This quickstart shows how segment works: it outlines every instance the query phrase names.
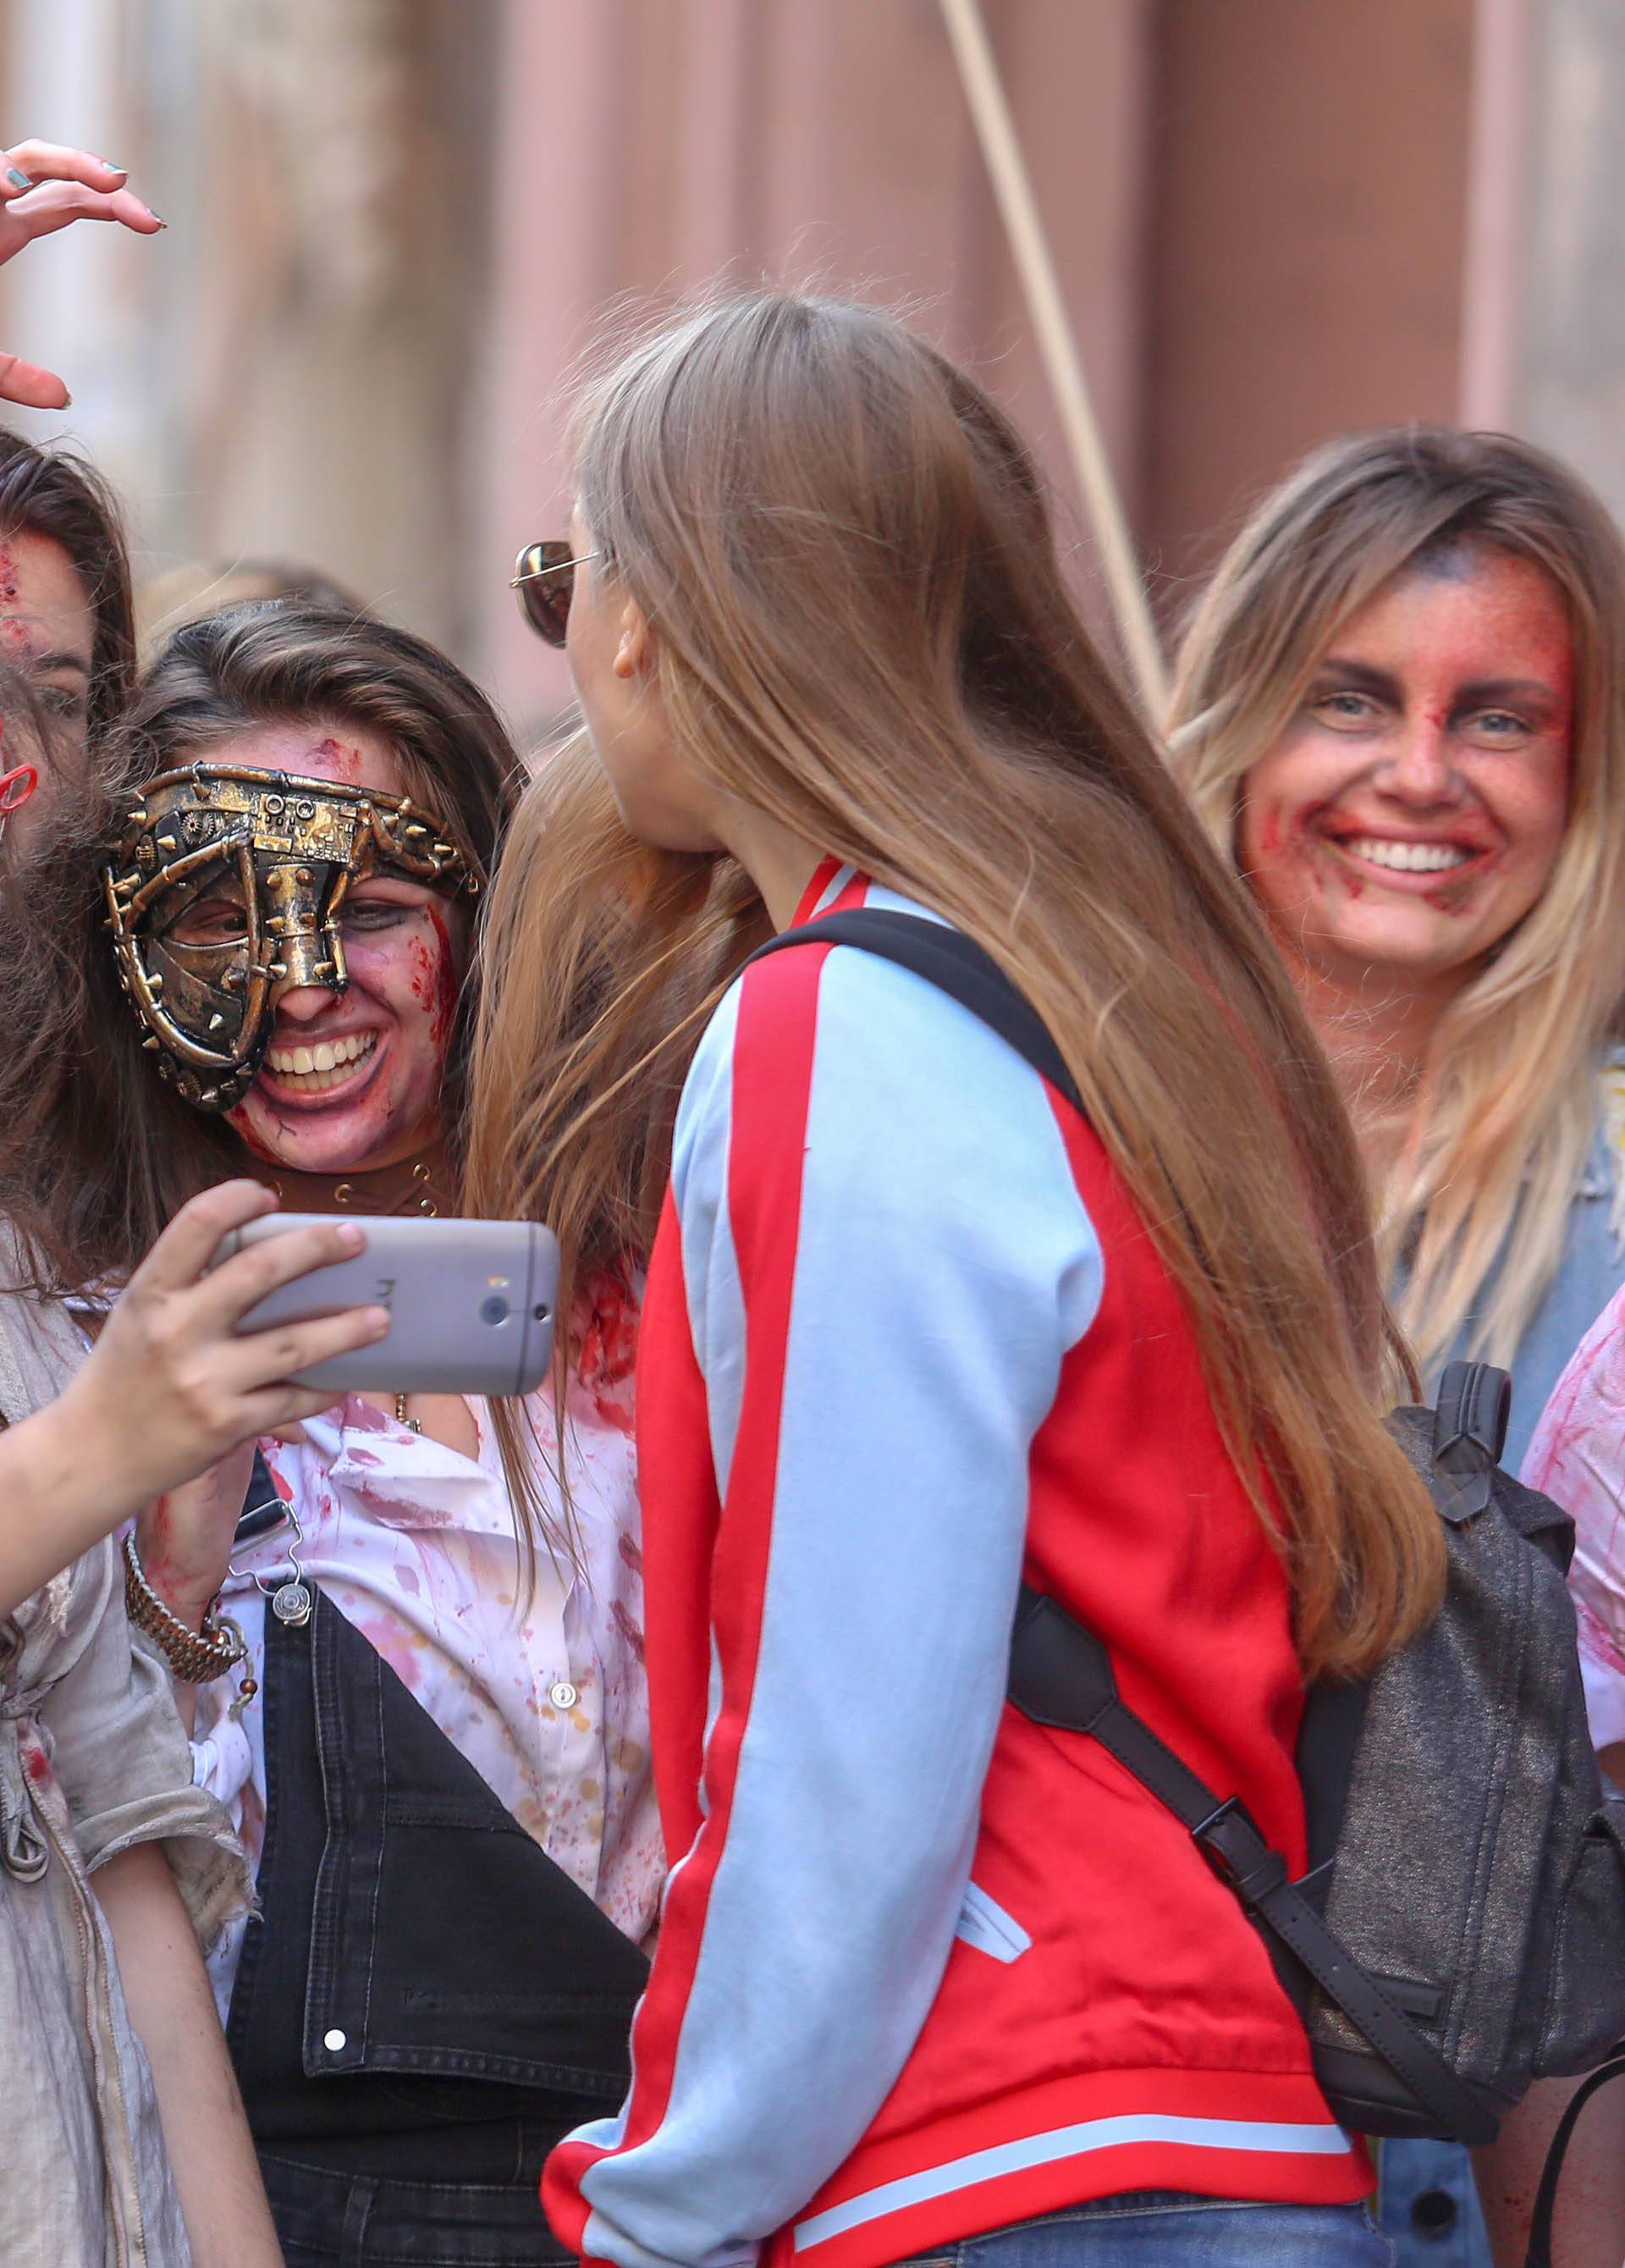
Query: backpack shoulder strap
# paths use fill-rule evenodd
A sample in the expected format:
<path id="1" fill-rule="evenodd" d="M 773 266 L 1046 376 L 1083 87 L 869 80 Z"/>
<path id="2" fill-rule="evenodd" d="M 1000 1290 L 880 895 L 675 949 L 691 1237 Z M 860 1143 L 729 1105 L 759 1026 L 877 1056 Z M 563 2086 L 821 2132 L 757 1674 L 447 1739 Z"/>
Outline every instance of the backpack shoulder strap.
<path id="1" fill-rule="evenodd" d="M 987 1024 L 1081 1111 L 1081 1097 L 1051 1035 L 1030 1003 L 982 946 L 963 932 L 928 917 L 879 908 L 859 908 L 826 915 L 777 935 L 749 957 L 752 961 L 803 944 L 849 945 L 897 963 L 937 986 Z"/>
<path id="2" fill-rule="evenodd" d="M 1594 2094 L 1604 2085 L 1625 2078 L 1625 2052 L 1617 2047 L 1604 2062 L 1590 2074 L 1571 2097 L 1553 2135 L 1535 2199 L 1524 2268 L 1554 2268 L 1553 2234 L 1558 2187 L 1564 2161 L 1578 2118 Z"/>
<path id="3" fill-rule="evenodd" d="M 1011 1705 L 1036 1723 L 1091 1735 L 1187 1828 L 1205 1859 L 1251 1918 L 1307 1973 L 1440 2123 L 1443 2131 L 1468 2144 L 1493 2141 L 1498 2123 L 1346 1949 L 1290 1877 L 1285 1859 L 1271 1847 L 1239 1797 L 1222 1798 L 1196 1775 L 1119 1696 L 1107 1647 L 1054 1599 L 1023 1585 L 1014 1627 L 1008 1692 Z"/>

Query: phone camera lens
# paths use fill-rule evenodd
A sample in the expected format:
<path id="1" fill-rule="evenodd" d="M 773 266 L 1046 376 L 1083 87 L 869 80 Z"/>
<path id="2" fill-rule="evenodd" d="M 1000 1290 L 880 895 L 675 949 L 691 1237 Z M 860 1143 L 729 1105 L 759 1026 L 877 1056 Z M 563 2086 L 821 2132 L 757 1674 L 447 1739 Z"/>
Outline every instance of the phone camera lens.
<path id="1" fill-rule="evenodd" d="M 551 1311 L 545 1302 L 537 1305 L 533 1311 L 533 1318 L 539 1322 L 548 1320 Z"/>
<path id="2" fill-rule="evenodd" d="M 480 1312 L 482 1321 L 489 1325 L 496 1326 L 504 1322 L 509 1317 L 510 1308 L 508 1301 L 499 1295 L 492 1294 L 482 1302 Z"/>

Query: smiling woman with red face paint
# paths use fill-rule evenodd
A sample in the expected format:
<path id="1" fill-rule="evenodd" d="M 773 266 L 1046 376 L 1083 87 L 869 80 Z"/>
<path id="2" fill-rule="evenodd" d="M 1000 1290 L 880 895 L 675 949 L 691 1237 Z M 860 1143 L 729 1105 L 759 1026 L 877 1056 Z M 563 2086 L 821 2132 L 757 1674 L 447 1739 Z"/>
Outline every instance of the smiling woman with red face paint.
<path id="1" fill-rule="evenodd" d="M 344 901 L 345 990 L 309 983 L 283 990 L 258 1074 L 226 1118 L 253 1155 L 270 1168 L 328 1177 L 398 1166 L 442 1143 L 442 1086 L 471 945 L 471 905 L 408 874 L 379 872 L 352 884 Z M 230 762 L 263 772 L 285 772 L 401 798 L 408 793 L 401 762 L 388 741 L 374 730 L 319 731 L 317 725 L 278 724 L 244 732 L 229 741 Z M 217 946 L 243 934 L 241 891 L 232 884 L 199 896 L 168 932 L 181 945 Z"/>
<path id="2" fill-rule="evenodd" d="M 1261 505 L 1218 566 L 1180 655 L 1171 731 L 1176 762 L 1214 836 L 1247 880 L 1328 1052 L 1360 1133 L 1396 1307 L 1429 1380 L 1455 1355 L 1486 1359 L 1511 1370 L 1516 1394 L 1505 1461 L 1515 1469 L 1570 1353 L 1625 1274 L 1625 1069 L 1612 1045 L 1625 980 L 1625 547 L 1599 501 L 1554 459 L 1506 437 L 1413 428 L 1342 441 L 1316 454 Z M 1384 2151 L 1384 2220 L 1405 2262 L 1489 2268 L 1465 2154 L 1434 2144 L 1390 2144 Z M 1540 2089 L 1505 2131 L 1490 2189 L 1512 2243 L 1524 2121 L 1533 2133 L 1551 2106 Z M 1603 2235 L 1598 2257 L 1617 2263 L 1622 2242 Z M 1625 1675 L 1608 1681 L 1625 1727 Z"/>
<path id="3" fill-rule="evenodd" d="M 1516 1388 L 1509 1456 L 1515 1463 L 1562 1363 L 1625 1270 L 1610 1203 L 1621 1181 L 1608 1042 L 1625 981 L 1625 546 L 1599 502 L 1555 460 L 1506 438 L 1411 429 L 1332 445 L 1263 504 L 1219 565 L 1180 652 L 1171 731 L 1176 763 L 1211 831 L 1249 882 L 1328 1050 L 1361 1135 L 1399 1311 L 1426 1376 L 1460 1352 L 1511 1367 Z"/>
<path id="4" fill-rule="evenodd" d="M 1371 1161 L 1379 1174 L 1395 1160 L 1408 1130 L 1415 1072 L 1443 1012 L 1546 890 L 1567 827 L 1573 708 L 1573 645 L 1561 595 L 1542 570 L 1504 551 L 1468 544 L 1424 555 L 1345 622 L 1315 674 L 1299 718 L 1246 777 L 1237 832 L 1237 857 L 1341 1050 L 1357 1023 L 1367 1080 L 1355 1090 Z"/>
<path id="5" fill-rule="evenodd" d="M 354 1394 L 305 1422 L 303 1437 L 237 1456 L 147 1507 L 134 1528 L 134 1579 L 192 1631 L 218 1599 L 246 1642 L 241 1670 L 194 1685 L 184 1637 L 154 1613 L 194 1740 L 199 1784 L 224 1802 L 247 1849 L 263 1912 L 226 1933 L 210 1966 L 278 2229 L 300 2262 L 391 2260 L 432 2238 L 474 2268 L 553 2257 L 536 2197 L 541 2155 L 577 2117 L 616 2098 L 664 1867 L 649 1771 L 627 1360 L 632 1286 L 606 1272 L 584 1289 L 561 1428 L 548 1393 L 528 1403 L 529 1491 L 547 1525 L 533 1548 L 524 1539 L 486 1406 L 455 1395 Z M 303 608 L 234 609 L 179 630 L 138 688 L 120 741 L 128 790 L 104 846 L 114 939 L 86 1020 L 137 1092 L 130 1110 L 160 1211 L 199 1181 L 250 1172 L 298 1211 L 452 1213 L 460 1203 L 461 1017 L 477 912 L 516 785 L 517 758 L 489 702 L 434 649 L 386 625 Z M 119 1273 L 107 1204 L 86 1205 L 81 1245 Z M 115 1179 L 126 1208 L 141 1177 L 125 1159 Z"/>

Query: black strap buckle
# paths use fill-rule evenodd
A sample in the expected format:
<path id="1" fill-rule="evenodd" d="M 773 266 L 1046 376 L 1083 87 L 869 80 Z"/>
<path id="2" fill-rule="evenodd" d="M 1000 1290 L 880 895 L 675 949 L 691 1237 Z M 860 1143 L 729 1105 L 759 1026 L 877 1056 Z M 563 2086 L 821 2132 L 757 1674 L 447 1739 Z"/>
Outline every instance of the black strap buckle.
<path id="1" fill-rule="evenodd" d="M 1249 1908 L 1287 1881 L 1286 1860 L 1268 1845 L 1242 1800 L 1233 1796 L 1219 1805 L 1191 1830 L 1193 1838 L 1213 1870 Z"/>

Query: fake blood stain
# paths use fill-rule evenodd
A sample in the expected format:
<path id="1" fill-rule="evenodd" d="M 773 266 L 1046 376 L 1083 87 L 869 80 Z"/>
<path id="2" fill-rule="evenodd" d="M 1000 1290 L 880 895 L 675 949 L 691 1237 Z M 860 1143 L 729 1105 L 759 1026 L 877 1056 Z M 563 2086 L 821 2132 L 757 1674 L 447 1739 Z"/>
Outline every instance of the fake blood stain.
<path id="1" fill-rule="evenodd" d="M 264 1163 L 274 1166 L 279 1163 L 275 1152 L 255 1132 L 250 1115 L 245 1103 L 239 1103 L 225 1114 L 225 1120 L 251 1154 Z"/>
<path id="2" fill-rule="evenodd" d="M 13 550 L 10 543 L 0 543 L 0 609 L 11 610 L 20 604 L 18 572 Z M 32 643 L 32 634 L 27 622 L 9 611 L 0 613 L 0 630 L 11 645 L 26 651 Z"/>
<path id="3" fill-rule="evenodd" d="M 358 747 L 343 744 L 332 735 L 318 742 L 311 751 L 311 769 L 317 776 L 336 777 L 352 784 L 360 784 L 363 764 L 362 752 Z"/>
<path id="4" fill-rule="evenodd" d="M 438 949 L 435 962 L 435 989 L 432 1004 L 431 1042 L 443 1049 L 449 1042 L 459 1005 L 459 988 L 454 955 L 442 911 L 432 903 L 427 909 L 429 919 L 437 937 Z"/>

